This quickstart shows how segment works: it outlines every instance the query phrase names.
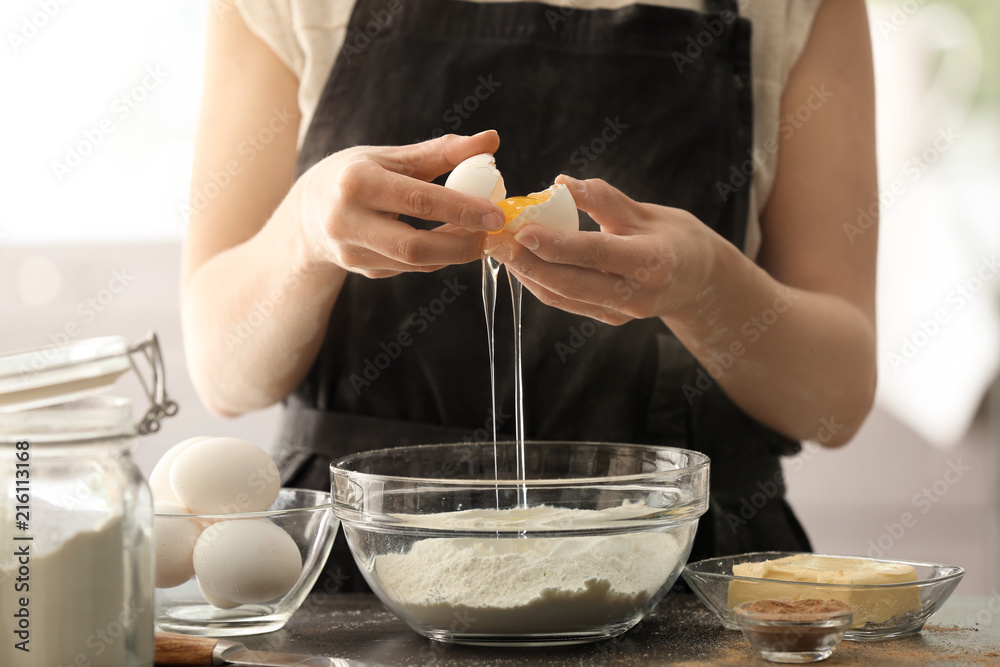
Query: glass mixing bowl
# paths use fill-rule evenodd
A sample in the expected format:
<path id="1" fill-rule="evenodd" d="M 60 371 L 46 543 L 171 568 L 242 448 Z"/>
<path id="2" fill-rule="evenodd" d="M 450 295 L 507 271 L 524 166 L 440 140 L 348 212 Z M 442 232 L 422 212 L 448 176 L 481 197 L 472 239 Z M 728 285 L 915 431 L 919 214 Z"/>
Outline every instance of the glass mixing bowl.
<path id="1" fill-rule="evenodd" d="M 699 452 L 644 445 L 577 442 L 524 442 L 523 481 L 519 481 L 516 443 L 439 444 L 370 451 L 342 458 L 331 465 L 334 512 L 340 520 L 354 557 L 370 586 L 385 605 L 415 631 L 432 639 L 456 643 L 526 645 L 596 641 L 624 633 L 650 612 L 675 582 L 689 556 L 698 520 L 708 507 L 709 459 Z"/>

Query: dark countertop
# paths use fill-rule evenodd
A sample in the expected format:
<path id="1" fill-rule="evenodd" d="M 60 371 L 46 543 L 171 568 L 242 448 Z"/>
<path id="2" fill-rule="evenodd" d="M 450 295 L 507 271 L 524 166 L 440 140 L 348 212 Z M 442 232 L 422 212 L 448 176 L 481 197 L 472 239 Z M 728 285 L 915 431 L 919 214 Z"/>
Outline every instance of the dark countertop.
<path id="1" fill-rule="evenodd" d="M 692 594 L 674 594 L 665 599 L 651 616 L 620 638 L 595 644 L 547 648 L 487 648 L 446 645 L 424 639 L 387 611 L 372 594 L 313 594 L 281 631 L 236 639 L 253 649 L 347 658 L 394 667 L 405 665 L 465 666 L 474 665 L 526 665 L 547 667 L 614 665 L 633 666 L 673 664 L 688 665 L 770 665 L 753 652 L 741 633 L 727 630 Z M 845 641 L 823 665 L 923 665 L 943 663 L 950 665 L 1000 665 L 1000 596 L 955 596 L 933 617 L 920 634 L 884 642 L 864 643 Z"/>

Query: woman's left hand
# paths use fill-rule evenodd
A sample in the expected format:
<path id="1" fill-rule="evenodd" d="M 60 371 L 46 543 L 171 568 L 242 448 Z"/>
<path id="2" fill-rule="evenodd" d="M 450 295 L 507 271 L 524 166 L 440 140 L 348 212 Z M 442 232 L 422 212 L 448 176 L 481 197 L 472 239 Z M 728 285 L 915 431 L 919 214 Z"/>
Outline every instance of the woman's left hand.
<path id="1" fill-rule="evenodd" d="M 690 213 L 679 209 L 637 202 L 601 179 L 579 180 L 560 175 L 556 180 L 569 188 L 579 209 L 588 213 L 600 226 L 601 232 L 557 232 L 537 223 L 526 224 L 513 234 L 506 231 L 485 235 L 484 250 L 505 265 L 535 296 L 548 305 L 615 325 L 635 319 L 666 316 L 697 311 L 697 297 L 709 289 L 716 244 L 725 241 Z"/>

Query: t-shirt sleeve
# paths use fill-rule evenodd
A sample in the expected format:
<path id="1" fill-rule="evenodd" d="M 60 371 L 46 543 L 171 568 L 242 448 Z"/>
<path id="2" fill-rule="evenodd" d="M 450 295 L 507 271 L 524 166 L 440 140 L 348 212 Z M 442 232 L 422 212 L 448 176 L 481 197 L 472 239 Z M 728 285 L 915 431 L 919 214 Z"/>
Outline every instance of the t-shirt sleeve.
<path id="1" fill-rule="evenodd" d="M 807 43 L 817 11 L 824 0 L 789 0 L 786 9 L 786 27 L 787 47 L 785 51 L 785 61 L 782 68 L 783 82 L 787 82 L 788 76 L 797 63 Z"/>
<path id="2" fill-rule="evenodd" d="M 305 67 L 305 55 L 297 37 L 294 22 L 293 0 L 236 0 L 236 5 L 243 19 L 251 31 L 266 44 L 291 71 L 301 80 Z"/>

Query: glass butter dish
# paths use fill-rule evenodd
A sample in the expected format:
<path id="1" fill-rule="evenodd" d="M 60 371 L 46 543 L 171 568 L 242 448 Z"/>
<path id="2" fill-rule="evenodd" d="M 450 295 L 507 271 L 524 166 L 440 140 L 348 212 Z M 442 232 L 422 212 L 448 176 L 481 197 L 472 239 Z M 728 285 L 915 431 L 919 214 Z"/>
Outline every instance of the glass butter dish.
<path id="1" fill-rule="evenodd" d="M 920 562 L 819 555 L 815 557 L 850 562 L 866 561 L 877 567 L 881 564 L 889 566 L 911 566 L 915 573 L 915 580 L 901 583 L 869 584 L 825 583 L 782 580 L 733 575 L 735 565 L 772 561 L 797 555 L 793 552 L 757 552 L 702 560 L 687 565 L 681 573 L 684 579 L 704 604 L 716 614 L 727 629 L 739 629 L 732 609 L 740 603 L 762 599 L 827 599 L 842 600 L 854 610 L 854 622 L 845 634 L 846 639 L 857 641 L 876 641 L 918 633 L 929 617 L 938 611 L 957 586 L 964 574 L 964 568 L 948 565 Z"/>

